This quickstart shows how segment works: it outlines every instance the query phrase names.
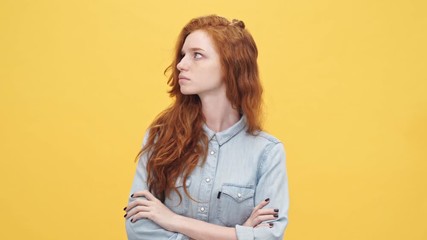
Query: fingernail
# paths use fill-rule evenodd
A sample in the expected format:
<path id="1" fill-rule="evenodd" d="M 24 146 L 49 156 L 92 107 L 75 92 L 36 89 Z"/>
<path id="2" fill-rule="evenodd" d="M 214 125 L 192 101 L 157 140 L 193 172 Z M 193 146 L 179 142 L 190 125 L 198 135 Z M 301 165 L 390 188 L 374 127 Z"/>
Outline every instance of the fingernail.
<path id="1" fill-rule="evenodd" d="M 127 207 L 126 207 L 122 210 L 126 211 Z"/>
<path id="2" fill-rule="evenodd" d="M 131 196 L 133 199 L 134 194 L 132 194 Z"/>
<path id="3" fill-rule="evenodd" d="M 276 214 L 273 216 L 277 218 L 278 216 L 278 214 Z"/>
<path id="4" fill-rule="evenodd" d="M 270 228 L 274 227 L 273 226 L 273 223 L 269 223 Z"/>
<path id="5" fill-rule="evenodd" d="M 274 209 L 274 212 L 279 212 L 279 209 Z"/>
<path id="6" fill-rule="evenodd" d="M 264 200 L 266 201 L 267 202 L 271 199 L 268 198 Z"/>
<path id="7" fill-rule="evenodd" d="M 133 219 L 133 217 L 130 221 L 133 223 L 134 222 Z"/>
<path id="8" fill-rule="evenodd" d="M 126 214 L 123 216 L 126 217 L 128 215 Z"/>

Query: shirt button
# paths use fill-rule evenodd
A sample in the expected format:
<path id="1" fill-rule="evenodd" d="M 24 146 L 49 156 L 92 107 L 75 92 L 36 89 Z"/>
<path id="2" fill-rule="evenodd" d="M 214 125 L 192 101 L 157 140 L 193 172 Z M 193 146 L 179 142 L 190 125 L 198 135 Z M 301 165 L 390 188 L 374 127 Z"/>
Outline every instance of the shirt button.
<path id="1" fill-rule="evenodd" d="M 239 193 L 237 194 L 238 198 L 241 198 L 243 196 L 241 195 L 243 194 Z"/>
<path id="2" fill-rule="evenodd" d="M 206 178 L 205 181 L 209 183 L 210 182 L 210 178 Z"/>
<path id="3" fill-rule="evenodd" d="M 210 152 L 211 156 L 212 155 L 216 153 L 213 151 Z"/>
<path id="4" fill-rule="evenodd" d="M 201 212 L 204 212 L 205 210 L 204 206 L 203 208 L 202 206 L 200 209 Z"/>

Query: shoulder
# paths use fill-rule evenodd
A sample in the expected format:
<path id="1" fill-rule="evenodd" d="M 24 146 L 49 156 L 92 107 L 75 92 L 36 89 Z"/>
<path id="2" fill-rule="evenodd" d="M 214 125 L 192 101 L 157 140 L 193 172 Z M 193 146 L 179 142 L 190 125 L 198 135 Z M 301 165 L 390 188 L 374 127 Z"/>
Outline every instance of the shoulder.
<path id="1" fill-rule="evenodd" d="M 266 132 L 262 131 L 260 131 L 258 135 L 258 137 L 261 141 L 265 141 L 266 143 L 264 151 L 264 159 L 268 158 L 277 154 L 282 155 L 284 155 L 284 147 L 283 143 L 279 139 L 272 135 Z"/>
<path id="2" fill-rule="evenodd" d="M 265 159 L 267 157 L 273 152 L 280 151 L 284 151 L 284 146 L 281 140 L 272 135 L 271 134 L 264 131 L 259 131 L 253 134 L 246 132 L 245 132 L 242 140 L 247 147 L 248 145 L 250 149 L 245 149 L 252 153 L 255 152 L 259 153 L 261 157 L 261 159 Z"/>
<path id="3" fill-rule="evenodd" d="M 260 141 L 265 141 L 272 144 L 277 144 L 282 142 L 277 138 L 270 134 L 264 131 L 259 131 L 255 136 L 259 138 Z"/>
<path id="4" fill-rule="evenodd" d="M 279 139 L 272 135 L 264 131 L 258 131 L 257 133 L 251 134 L 246 132 L 246 137 L 255 143 L 255 144 L 264 146 L 266 148 L 272 147 L 275 145 L 281 144 L 282 143 Z"/>
<path id="5" fill-rule="evenodd" d="M 151 133 L 154 131 L 151 131 L 151 128 L 148 128 L 145 132 L 143 136 L 142 145 L 143 148 L 147 143 L 148 142 L 150 137 L 151 137 Z M 155 143 L 157 139 L 157 135 L 159 135 L 154 133 L 155 135 L 154 141 Z"/>
<path id="6" fill-rule="evenodd" d="M 285 169 L 286 155 L 284 146 L 282 141 L 276 137 L 264 131 L 260 131 L 256 134 L 251 136 L 255 142 L 253 142 L 257 145 L 252 147 L 258 148 L 259 152 L 258 164 L 257 165 L 258 173 L 258 177 L 264 174 L 269 173 L 273 171 L 281 171 Z"/>

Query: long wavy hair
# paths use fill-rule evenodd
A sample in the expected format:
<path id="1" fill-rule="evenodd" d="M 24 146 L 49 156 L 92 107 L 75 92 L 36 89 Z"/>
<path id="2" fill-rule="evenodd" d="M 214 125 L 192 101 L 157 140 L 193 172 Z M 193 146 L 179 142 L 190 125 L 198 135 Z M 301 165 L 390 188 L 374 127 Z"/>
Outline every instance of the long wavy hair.
<path id="1" fill-rule="evenodd" d="M 200 100 L 198 95 L 185 95 L 181 93 L 178 79 L 179 71 L 176 67 L 182 58 L 181 50 L 187 36 L 195 30 L 203 30 L 210 36 L 220 57 L 223 76 L 223 80 L 226 84 L 226 95 L 233 107 L 246 117 L 247 125 L 246 131 L 251 134 L 255 134 L 261 130 L 261 123 L 262 87 L 260 82 L 257 61 L 258 52 L 255 42 L 242 21 L 236 20 L 230 21 L 223 17 L 212 15 L 192 19 L 180 32 L 176 45 L 174 58 L 170 66 L 165 70 L 165 74 L 170 73 L 167 83 L 171 88 L 168 92 L 174 100 L 173 104 L 158 115 L 149 127 L 149 136 L 144 146 L 138 154 L 136 159 L 146 152 L 148 159 L 146 167 L 147 173 L 147 184 L 150 192 L 163 202 L 172 191 L 176 191 L 182 201 L 182 197 L 175 185 L 178 177 L 182 177 L 185 194 L 192 199 L 185 184 L 188 177 L 200 161 L 204 163 L 207 153 L 208 139 L 203 129 L 203 125 L 205 121 Z"/>

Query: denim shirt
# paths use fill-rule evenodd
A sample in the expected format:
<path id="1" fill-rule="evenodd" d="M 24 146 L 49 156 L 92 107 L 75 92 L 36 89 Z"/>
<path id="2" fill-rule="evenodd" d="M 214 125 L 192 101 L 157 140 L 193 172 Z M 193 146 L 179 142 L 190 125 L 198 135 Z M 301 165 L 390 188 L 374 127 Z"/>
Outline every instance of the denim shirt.
<path id="1" fill-rule="evenodd" d="M 238 240 L 250 240 L 283 239 L 284 232 L 288 222 L 288 210 L 289 204 L 288 183 L 285 162 L 285 154 L 283 144 L 272 136 L 264 132 L 259 132 L 256 136 L 246 133 L 246 120 L 243 116 L 239 121 L 225 131 L 215 133 L 204 124 L 204 130 L 209 139 L 208 155 L 204 164 L 199 163 L 185 183 L 191 196 L 194 200 L 190 199 L 183 191 L 183 179 L 179 178 L 176 182 L 176 186 L 182 197 L 181 204 L 178 194 L 173 191 L 165 200 L 165 205 L 174 212 L 180 215 L 223 226 L 235 227 Z M 129 240 L 156 240 L 160 239 L 185 240 L 190 238 L 182 234 L 168 231 L 148 219 L 141 219 L 134 223 L 126 219 L 126 229 Z M 266 227 L 247 227 L 241 225 L 247 220 L 255 206 L 267 198 L 271 199 L 269 204 L 263 208 L 279 208 L 278 219 L 270 221 L 274 224 L 272 228 Z M 135 192 L 148 189 L 146 182 L 146 169 L 147 157 L 144 153 L 139 160 L 131 190 L 131 194 Z M 144 143 L 148 137 L 146 133 Z M 133 200 L 129 196 L 129 202 Z"/>

